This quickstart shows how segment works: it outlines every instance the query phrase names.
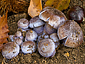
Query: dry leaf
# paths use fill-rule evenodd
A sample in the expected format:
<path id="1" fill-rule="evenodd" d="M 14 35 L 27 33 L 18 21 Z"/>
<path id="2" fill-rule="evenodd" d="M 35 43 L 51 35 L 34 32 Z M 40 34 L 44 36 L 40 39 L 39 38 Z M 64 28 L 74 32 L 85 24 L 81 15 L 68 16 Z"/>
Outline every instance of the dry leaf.
<path id="1" fill-rule="evenodd" d="M 0 16 L 0 52 L 3 47 L 3 43 L 7 43 L 8 34 L 9 30 L 8 30 L 7 17 L 7 11 L 5 16 L 4 14 L 1 18 Z"/>
<path id="2" fill-rule="evenodd" d="M 59 10 L 63 10 L 68 8 L 70 1 L 71 0 L 47 0 L 46 4 L 45 2 L 45 7 L 48 6 L 53 7 Z"/>
<path id="3" fill-rule="evenodd" d="M 40 12 L 42 9 L 42 4 L 41 0 L 30 0 L 30 6 L 28 8 L 28 14 L 32 17 L 38 16 Z"/>

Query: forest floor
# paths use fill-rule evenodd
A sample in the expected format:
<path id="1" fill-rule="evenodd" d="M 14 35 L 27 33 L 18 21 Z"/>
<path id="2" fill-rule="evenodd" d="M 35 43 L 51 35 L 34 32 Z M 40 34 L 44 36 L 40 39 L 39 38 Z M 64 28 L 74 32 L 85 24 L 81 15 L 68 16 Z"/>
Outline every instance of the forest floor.
<path id="1" fill-rule="evenodd" d="M 60 47 L 57 51 L 56 49 L 56 53 L 55 56 L 51 58 L 47 58 L 43 57 L 36 51 L 36 52 L 32 54 L 28 54 L 24 55 L 23 53 L 19 53 L 19 55 L 14 58 L 13 58 L 9 60 L 8 61 L 5 57 L 4 59 L 1 53 L 0 54 L 0 64 L 85 64 L 85 21 L 79 25 L 81 26 L 81 27 L 84 34 L 84 41 L 79 47 L 75 48 L 69 48 L 62 45 Z M 21 18 L 27 18 L 29 21 L 29 16 L 28 18 L 27 13 L 23 13 L 25 12 L 18 14 L 14 14 L 10 16 L 8 16 L 8 20 L 9 30 L 10 30 L 9 34 L 15 34 L 15 33 L 17 29 L 17 21 Z M 85 10 L 85 0 L 71 0 L 70 4 L 68 8 L 69 9 L 67 9 L 63 11 L 65 14 L 66 15 L 68 10 L 73 6 L 76 5 L 78 5 L 84 8 Z M 66 55 L 68 52 L 69 56 Z M 44 2 L 45 0 L 42 1 Z"/>

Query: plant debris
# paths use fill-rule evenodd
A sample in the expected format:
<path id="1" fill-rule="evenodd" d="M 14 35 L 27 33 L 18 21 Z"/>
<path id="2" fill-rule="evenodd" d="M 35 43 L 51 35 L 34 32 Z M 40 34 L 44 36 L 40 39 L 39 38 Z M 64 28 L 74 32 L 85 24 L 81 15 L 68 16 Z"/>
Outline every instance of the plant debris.
<path id="1" fill-rule="evenodd" d="M 28 14 L 32 17 L 38 16 L 40 12 L 42 9 L 42 4 L 41 0 L 36 0 L 38 1 L 34 0 L 30 0 L 30 6 L 28 8 Z"/>
<path id="2" fill-rule="evenodd" d="M 3 46 L 3 43 L 7 43 L 8 41 L 7 42 L 8 34 L 9 30 L 8 30 L 7 17 L 7 11 L 6 14 L 1 17 L 0 18 L 0 52 Z"/>
<path id="3" fill-rule="evenodd" d="M 10 12 L 11 11 L 15 13 L 22 12 L 27 10 L 26 6 L 28 6 L 28 2 L 27 2 L 24 0 L 0 0 L 0 6 L 1 14 L 5 12 L 7 10 Z"/>
<path id="4" fill-rule="evenodd" d="M 54 7 L 55 8 L 59 10 L 63 10 L 68 8 L 70 1 L 71 0 L 47 0 L 46 4 L 45 2 L 45 7 L 48 6 Z"/>

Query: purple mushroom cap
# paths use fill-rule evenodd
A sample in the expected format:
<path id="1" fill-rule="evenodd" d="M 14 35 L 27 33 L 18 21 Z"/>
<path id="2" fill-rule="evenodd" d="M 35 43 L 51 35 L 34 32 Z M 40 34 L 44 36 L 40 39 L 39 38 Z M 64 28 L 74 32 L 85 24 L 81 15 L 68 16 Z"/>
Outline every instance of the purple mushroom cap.
<path id="1" fill-rule="evenodd" d="M 55 43 L 50 39 L 45 39 L 41 40 L 38 44 L 38 50 L 41 56 L 42 55 L 44 57 L 51 57 L 52 55 L 52 58 L 55 54 L 54 55 L 55 49 Z"/>
<path id="2" fill-rule="evenodd" d="M 9 42 L 5 44 L 2 50 L 2 53 L 3 57 L 4 57 L 8 59 L 10 59 L 17 56 L 19 53 L 19 49 L 20 51 L 19 45 L 13 42 Z"/>
<path id="3" fill-rule="evenodd" d="M 21 48 L 22 52 L 26 54 L 27 53 L 31 53 L 35 52 L 36 48 L 36 46 L 35 42 L 31 41 L 26 41 L 22 43 Z"/>

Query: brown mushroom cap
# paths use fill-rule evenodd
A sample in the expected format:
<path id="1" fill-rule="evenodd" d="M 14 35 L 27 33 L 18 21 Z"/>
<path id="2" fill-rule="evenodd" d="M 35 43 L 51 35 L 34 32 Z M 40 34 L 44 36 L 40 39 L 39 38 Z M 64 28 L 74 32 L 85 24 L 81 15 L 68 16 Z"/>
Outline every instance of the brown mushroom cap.
<path id="1" fill-rule="evenodd" d="M 18 45 L 21 45 L 23 43 L 23 39 L 17 38 L 14 40 Z"/>
<path id="2" fill-rule="evenodd" d="M 60 11 L 54 8 L 50 7 L 46 7 L 40 12 L 39 17 L 40 19 L 46 21 L 44 22 L 49 22 L 47 23 L 53 27 L 53 28 L 57 29 L 57 27 L 58 27 L 60 23 L 65 22 L 63 21 L 67 20 L 66 16 L 64 15 L 65 14 Z"/>
<path id="3" fill-rule="evenodd" d="M 31 28 L 38 27 L 44 25 L 44 22 L 41 20 L 40 20 L 38 16 L 34 17 L 28 22 L 30 22 L 29 27 Z"/>
<path id="4" fill-rule="evenodd" d="M 83 33 L 81 28 L 76 22 L 71 20 L 67 20 L 66 22 L 61 24 L 58 29 L 58 34 L 59 40 L 66 39 L 66 41 L 64 43 L 65 46 L 70 47 L 76 47 L 80 45 L 83 41 Z"/>

